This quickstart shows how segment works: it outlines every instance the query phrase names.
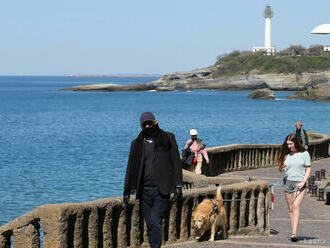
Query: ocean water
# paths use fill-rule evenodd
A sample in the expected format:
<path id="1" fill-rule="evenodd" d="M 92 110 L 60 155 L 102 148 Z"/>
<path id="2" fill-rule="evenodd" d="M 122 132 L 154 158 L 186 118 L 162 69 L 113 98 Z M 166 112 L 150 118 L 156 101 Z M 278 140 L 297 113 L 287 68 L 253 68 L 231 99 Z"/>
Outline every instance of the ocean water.
<path id="1" fill-rule="evenodd" d="M 0 226 L 30 211 L 43 204 L 86 201 L 122 195 L 124 175 L 130 143 L 139 133 L 139 116 L 142 111 L 154 111 L 162 129 L 173 132 L 176 136 L 179 147 L 182 150 L 191 128 L 196 128 L 208 147 L 221 145 L 241 143 L 282 143 L 286 135 L 294 130 L 294 123 L 299 120 L 303 122 L 305 129 L 330 134 L 330 103 L 315 102 L 300 100 L 285 100 L 293 92 L 277 92 L 278 100 L 256 100 L 247 98 L 249 91 L 229 91 L 201 90 L 189 92 L 83 92 L 59 91 L 60 88 L 93 83 L 116 83 L 127 84 L 151 81 L 157 78 L 80 78 L 58 77 L 9 77 L 1 76 L 0 81 Z"/>

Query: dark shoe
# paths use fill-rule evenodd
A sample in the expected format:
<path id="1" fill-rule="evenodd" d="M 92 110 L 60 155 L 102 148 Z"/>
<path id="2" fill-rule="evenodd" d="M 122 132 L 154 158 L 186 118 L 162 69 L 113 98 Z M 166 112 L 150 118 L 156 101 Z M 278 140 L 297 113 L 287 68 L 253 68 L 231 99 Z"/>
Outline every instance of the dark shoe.
<path id="1" fill-rule="evenodd" d="M 292 234 L 290 239 L 292 243 L 293 242 L 297 242 L 298 240 L 297 236 L 294 234 Z"/>

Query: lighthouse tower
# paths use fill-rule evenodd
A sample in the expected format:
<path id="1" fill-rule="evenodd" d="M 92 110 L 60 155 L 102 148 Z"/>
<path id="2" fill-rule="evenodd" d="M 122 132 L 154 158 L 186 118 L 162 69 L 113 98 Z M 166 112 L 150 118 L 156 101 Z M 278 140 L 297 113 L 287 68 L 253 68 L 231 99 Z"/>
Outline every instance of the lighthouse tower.
<path id="1" fill-rule="evenodd" d="M 265 48 L 271 48 L 271 19 L 273 16 L 273 12 L 270 6 L 266 6 L 265 11 L 264 9 L 265 25 L 265 42 L 264 44 Z"/>
<path id="2" fill-rule="evenodd" d="M 274 55 L 276 54 L 276 50 L 275 47 L 272 47 L 271 42 L 271 19 L 273 16 L 273 12 L 272 8 L 268 5 L 264 10 L 265 26 L 265 36 L 264 47 L 253 47 L 253 52 L 257 52 L 261 51 L 265 53 L 267 55 Z"/>

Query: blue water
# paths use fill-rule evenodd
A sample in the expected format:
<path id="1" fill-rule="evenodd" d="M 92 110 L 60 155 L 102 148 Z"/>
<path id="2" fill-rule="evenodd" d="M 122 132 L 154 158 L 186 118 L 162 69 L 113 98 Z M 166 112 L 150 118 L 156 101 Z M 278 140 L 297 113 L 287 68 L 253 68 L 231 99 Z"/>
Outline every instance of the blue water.
<path id="1" fill-rule="evenodd" d="M 57 77 L 7 77 L 1 76 L 0 82 L 0 225 L 4 224 L 40 205 L 52 203 L 79 202 L 121 195 L 128 153 L 131 140 L 135 138 L 139 131 L 139 114 L 144 111 L 154 111 L 161 128 L 175 133 L 180 150 L 188 137 L 188 129 L 195 128 L 209 147 L 236 143 L 281 143 L 286 135 L 293 130 L 295 121 L 303 121 L 305 129 L 330 134 L 330 103 L 325 103 L 297 100 L 255 100 L 247 98 L 249 91 L 228 91 L 202 90 L 190 92 L 81 92 L 59 91 L 60 88 L 83 84 L 98 83 L 118 83 L 127 84 L 151 81 L 156 78 L 79 78 Z M 281 92 L 276 95 L 282 99 L 289 96 L 291 92 Z"/>

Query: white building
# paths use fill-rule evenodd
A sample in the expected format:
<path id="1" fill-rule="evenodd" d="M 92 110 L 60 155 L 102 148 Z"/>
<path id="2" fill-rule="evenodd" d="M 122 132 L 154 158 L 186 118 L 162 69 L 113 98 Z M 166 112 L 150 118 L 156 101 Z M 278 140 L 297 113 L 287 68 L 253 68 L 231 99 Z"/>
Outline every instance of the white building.
<path id="1" fill-rule="evenodd" d="M 320 25 L 316 27 L 312 30 L 311 34 L 319 34 L 323 35 L 330 34 L 330 24 L 323 24 L 321 25 Z M 323 47 L 323 51 L 326 52 L 330 52 L 330 45 L 327 45 Z"/>
<path id="2" fill-rule="evenodd" d="M 273 16 L 273 11 L 271 7 L 267 5 L 264 11 L 265 23 L 265 38 L 264 47 L 253 47 L 253 52 L 258 52 L 260 51 L 265 52 L 266 55 L 275 55 L 276 53 L 276 48 L 272 46 L 271 41 L 271 19 Z"/>

